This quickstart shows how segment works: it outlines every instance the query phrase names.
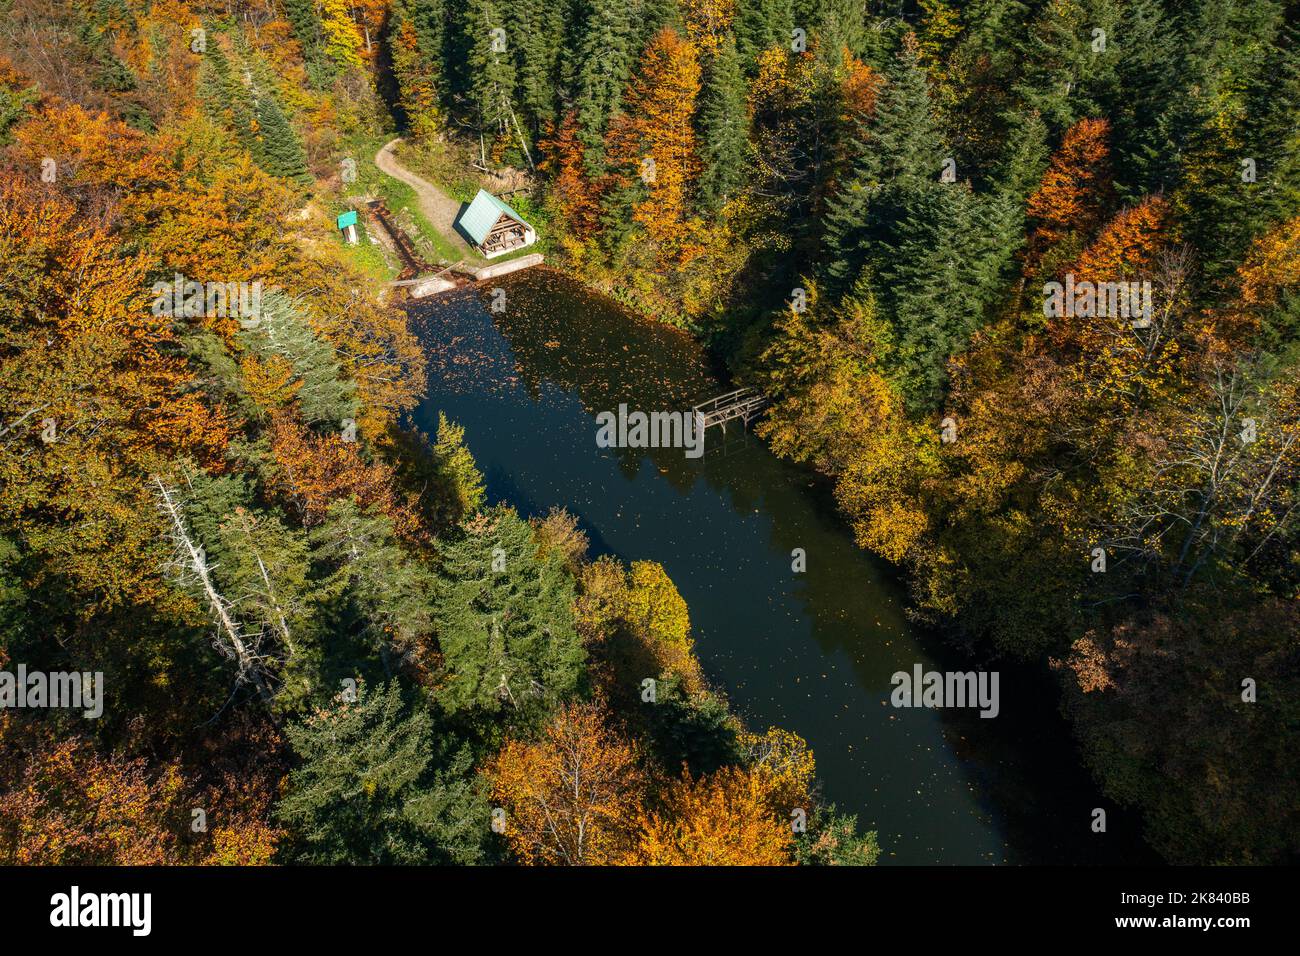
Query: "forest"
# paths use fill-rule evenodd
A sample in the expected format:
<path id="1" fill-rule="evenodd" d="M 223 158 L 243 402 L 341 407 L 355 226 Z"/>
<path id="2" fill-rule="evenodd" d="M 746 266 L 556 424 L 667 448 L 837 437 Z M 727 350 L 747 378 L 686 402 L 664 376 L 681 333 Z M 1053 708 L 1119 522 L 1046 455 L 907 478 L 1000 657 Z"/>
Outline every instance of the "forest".
<path id="1" fill-rule="evenodd" d="M 389 190 L 368 158 L 398 135 L 404 162 L 460 200 L 501 170 L 528 184 L 513 201 L 537 227 L 548 263 L 649 320 L 681 328 L 772 403 L 757 432 L 772 450 L 824 481 L 858 546 L 894 564 L 909 586 L 910 617 L 974 660 L 1030 665 L 1053 687 L 1085 767 L 1108 798 L 1140 815 L 1144 842 L 1170 864 L 1283 864 L 1300 858 L 1300 3 L 1273 0 L 0 0 L 0 671 L 102 674 L 103 714 L 0 707 L 0 864 L 225 864 L 874 865 L 888 841 L 824 797 L 812 748 L 789 728 L 747 726 L 699 661 L 688 606 L 660 563 L 599 553 L 562 500 L 530 515 L 490 499 L 464 427 L 443 415 L 431 435 L 410 424 L 429 373 L 417 330 L 384 290 L 393 275 L 371 249 L 343 244 L 334 225 L 350 194 Z M 188 308 L 158 307 L 157 291 L 183 281 L 231 291 Z"/>

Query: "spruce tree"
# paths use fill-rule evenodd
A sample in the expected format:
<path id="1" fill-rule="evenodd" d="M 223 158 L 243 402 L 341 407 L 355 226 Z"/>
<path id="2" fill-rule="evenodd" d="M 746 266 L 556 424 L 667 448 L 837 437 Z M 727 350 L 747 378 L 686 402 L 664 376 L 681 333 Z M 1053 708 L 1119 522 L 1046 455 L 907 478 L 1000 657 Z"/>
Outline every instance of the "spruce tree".
<path id="1" fill-rule="evenodd" d="M 219 43 L 211 42 L 204 56 L 199 91 L 208 111 L 219 124 L 233 134 L 238 144 L 256 159 L 260 151 L 254 130 L 254 107 L 251 95 Z"/>
<path id="2" fill-rule="evenodd" d="M 643 0 L 641 8 L 635 19 L 634 39 L 631 48 L 631 54 L 634 59 L 641 54 L 654 36 L 664 27 L 670 27 L 684 37 L 687 33 L 684 17 L 679 0 Z"/>
<path id="3" fill-rule="evenodd" d="M 564 27 L 562 7 L 548 0 L 520 0 L 508 8 L 509 25 L 508 30 L 517 74 L 520 121 L 534 141 L 557 117 L 557 97 L 558 65 Z"/>
<path id="4" fill-rule="evenodd" d="M 976 251 L 975 228 L 976 201 L 964 184 L 934 183 L 908 194 L 894 231 L 890 253 L 881 264 L 880 293 L 897 346 L 892 375 L 915 411 L 930 410 L 943 392 L 947 358 L 959 350 L 982 319 L 982 304 L 973 270 Z"/>
<path id="5" fill-rule="evenodd" d="M 789 50 L 792 40 L 792 30 L 797 25 L 802 25 L 806 31 L 809 25 L 794 23 L 794 13 L 790 0 L 752 0 L 739 6 L 734 23 L 735 43 L 744 72 L 751 75 L 756 71 L 757 59 L 760 53 L 774 46 Z"/>
<path id="6" fill-rule="evenodd" d="M 1300 209 L 1300 125 L 1296 122 L 1300 113 L 1300 28 L 1288 27 L 1279 37 L 1267 63 L 1256 73 L 1246 94 L 1242 136 L 1244 155 L 1256 158 L 1257 180 L 1260 187 L 1251 197 L 1251 208 L 1247 216 L 1255 233 L 1280 222 Z M 1237 157 L 1237 179 L 1241 178 L 1241 157 Z"/>
<path id="7" fill-rule="evenodd" d="M 318 88 L 326 86 L 332 81 L 335 71 L 333 64 L 325 55 L 326 37 L 314 0 L 284 0 L 285 17 L 290 24 L 294 37 L 300 44 L 309 80 Z"/>
<path id="8" fill-rule="evenodd" d="M 1300 101 L 1300 81 L 1295 50 L 1283 33 L 1280 18 L 1257 22 L 1253 39 L 1263 55 L 1247 56 L 1213 47 L 1201 57 L 1201 80 L 1207 89 L 1198 127 L 1190 130 L 1178 171 L 1179 182 L 1172 197 L 1180 225 L 1179 234 L 1201 252 L 1201 267 L 1210 282 L 1229 280 L 1254 237 L 1296 211 L 1300 185 L 1297 179 L 1300 141 L 1295 118 Z"/>
<path id="9" fill-rule="evenodd" d="M 287 180 L 299 186 L 306 186 L 314 180 L 308 168 L 305 151 L 301 142 L 291 126 L 274 93 L 268 89 L 260 90 L 255 102 L 255 113 L 260 141 L 259 164 L 273 175 Z"/>
<path id="10" fill-rule="evenodd" d="M 514 136 L 514 111 L 513 100 L 516 83 L 515 67 L 511 46 L 524 42 L 522 37 L 512 35 L 505 17 L 495 0 L 468 0 L 463 11 L 462 27 L 464 48 L 466 53 L 467 87 L 477 127 L 485 137 L 505 140 Z"/>
<path id="11" fill-rule="evenodd" d="M 1136 39 L 1124 36 L 1121 30 L 1121 12 L 1114 0 L 1085 0 L 1074 4 L 1048 4 L 1042 11 L 1022 42 L 1021 51 L 1020 77 L 1014 88 L 1024 103 L 1043 117 L 1051 132 L 1058 135 L 1081 118 L 1098 115 L 1102 109 L 1101 104 L 1114 96 L 1118 88 L 1117 67 L 1123 56 L 1142 54 L 1132 46 Z"/>
<path id="12" fill-rule="evenodd" d="M 447 524 L 460 522 L 480 509 L 486 499 L 483 477 L 464 441 L 464 428 L 452 422 L 440 411 L 437 439 L 433 449 L 442 491 L 443 504 L 441 522 Z"/>
<path id="13" fill-rule="evenodd" d="M 578 123 L 578 137 L 584 148 L 584 160 L 589 174 L 594 178 L 604 173 L 604 136 L 609 119 L 619 108 L 633 58 L 631 27 L 626 0 L 587 0 L 584 19 L 585 27 L 579 44 L 575 82 L 575 99 Z"/>
<path id="14" fill-rule="evenodd" d="M 467 524 L 461 538 L 442 542 L 436 597 L 436 628 L 444 669 L 439 704 L 449 713 L 472 723 L 489 736 L 504 727 L 538 726 L 555 705 L 575 691 L 584 670 L 585 652 L 573 621 L 574 582 L 556 552 L 540 558 L 531 527 L 507 507 L 495 507 Z"/>
<path id="15" fill-rule="evenodd" d="M 329 613 L 341 632 L 360 635 L 382 654 L 394 645 L 400 652 L 422 652 L 432 632 L 430 594 L 432 583 L 430 573 L 396 542 L 391 520 L 376 509 L 362 509 L 354 498 L 340 499 L 330 506 L 324 521 L 308 532 L 313 560 L 322 573 L 323 600 L 329 600 Z"/>
<path id="16" fill-rule="evenodd" d="M 844 291 L 865 263 L 877 263 L 890 241 L 892 227 L 908 199 L 937 181 L 947 153 L 932 115 L 925 75 L 914 50 L 905 49 L 894 59 L 872 116 L 858 123 L 858 133 L 852 145 L 855 158 L 853 168 L 828 204 L 824 242 L 826 271 L 831 292 Z"/>
<path id="17" fill-rule="evenodd" d="M 268 292 L 263 295 L 260 320 L 240 332 L 241 343 L 255 355 L 264 361 L 274 356 L 288 362 L 298 384 L 296 396 L 303 421 L 314 424 L 326 422 L 336 424 L 345 419 L 355 418 L 358 410 L 355 382 L 343 376 L 333 347 L 314 332 L 292 300 L 282 292 Z"/>
<path id="18" fill-rule="evenodd" d="M 482 787 L 474 778 L 471 754 L 445 733 L 437 733 L 428 710 L 405 702 L 397 682 L 371 688 L 361 684 L 353 701 L 340 699 L 307 718 L 287 725 L 286 734 L 299 762 L 274 813 L 290 834 L 281 852 L 289 861 L 317 865 L 364 864 L 397 865 L 484 863 L 490 812 Z"/>
<path id="19" fill-rule="evenodd" d="M 748 144 L 746 89 L 734 38 L 729 33 L 723 40 L 709 65 L 702 97 L 700 120 L 702 136 L 703 169 L 699 185 L 700 201 L 705 209 L 716 212 L 728 198 L 734 195 L 744 181 Z"/>

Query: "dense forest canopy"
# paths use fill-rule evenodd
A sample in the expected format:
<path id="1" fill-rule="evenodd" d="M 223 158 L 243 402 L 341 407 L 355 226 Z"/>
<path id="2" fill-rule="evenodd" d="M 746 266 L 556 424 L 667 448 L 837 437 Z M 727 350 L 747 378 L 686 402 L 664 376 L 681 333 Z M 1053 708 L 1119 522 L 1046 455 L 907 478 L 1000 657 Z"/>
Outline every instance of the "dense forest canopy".
<path id="1" fill-rule="evenodd" d="M 1282 0 L 260 0 L 0 0 L 0 667 L 104 673 L 104 718 L 0 711 L 0 863 L 874 863 L 877 840 L 820 798 L 811 749 L 788 730 L 745 728 L 696 660 L 688 608 L 659 564 L 594 556 L 569 513 L 524 516 L 491 501 L 457 422 L 424 436 L 408 424 L 425 382 L 424 355 L 404 313 L 380 297 L 386 278 L 339 242 L 333 221 L 379 146 L 401 134 L 405 159 L 454 195 L 509 177 L 555 264 L 635 310 L 694 333 L 773 403 L 759 431 L 777 453 L 824 475 L 857 542 L 907 571 L 915 614 L 978 658 L 1036 661 L 1056 682 L 1086 763 L 1109 797 L 1142 813 L 1147 841 L 1170 862 L 1283 862 L 1300 855 L 1300 158 L 1300 5 Z M 155 289 L 179 281 L 229 289 L 219 307 L 158 309 Z M 646 674 L 658 681 L 655 707 L 639 706 Z"/>

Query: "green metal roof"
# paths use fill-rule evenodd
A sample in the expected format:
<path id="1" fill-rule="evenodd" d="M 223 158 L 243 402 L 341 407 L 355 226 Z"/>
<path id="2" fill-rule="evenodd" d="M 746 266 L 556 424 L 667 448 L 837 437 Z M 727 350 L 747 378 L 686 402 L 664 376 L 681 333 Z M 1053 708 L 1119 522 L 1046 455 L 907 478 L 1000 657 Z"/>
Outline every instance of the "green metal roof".
<path id="1" fill-rule="evenodd" d="M 355 225 L 357 221 L 357 214 L 356 210 L 350 210 L 340 214 L 337 218 L 337 224 L 340 231 L 350 225 Z"/>
<path id="2" fill-rule="evenodd" d="M 484 190 L 480 189 L 459 220 L 459 225 L 477 245 L 482 245 L 491 229 L 503 213 L 528 226 L 523 217 L 504 202 Z"/>

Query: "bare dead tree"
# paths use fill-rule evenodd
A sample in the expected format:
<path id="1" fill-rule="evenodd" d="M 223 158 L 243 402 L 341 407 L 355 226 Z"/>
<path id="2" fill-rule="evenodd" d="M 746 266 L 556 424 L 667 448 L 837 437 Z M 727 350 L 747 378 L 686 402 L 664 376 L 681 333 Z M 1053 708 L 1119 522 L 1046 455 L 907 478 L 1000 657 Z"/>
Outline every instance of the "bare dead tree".
<path id="1" fill-rule="evenodd" d="M 264 658 L 259 651 L 260 637 L 250 638 L 234 616 L 232 603 L 220 593 L 212 578 L 212 570 L 204 550 L 195 540 L 189 529 L 175 490 L 168 488 L 161 478 L 154 476 L 159 508 L 168 524 L 168 537 L 174 547 L 170 569 L 182 583 L 196 585 L 201 592 L 216 626 L 215 646 L 225 655 L 237 663 L 237 681 L 253 683 L 261 697 L 269 703 L 272 697 L 263 672 Z"/>
<path id="2" fill-rule="evenodd" d="M 1153 459 L 1146 488 L 1124 505 L 1105 539 L 1107 549 L 1134 554 L 1144 561 L 1165 563 L 1181 586 L 1186 587 L 1211 557 L 1232 558 L 1239 569 L 1254 560 L 1274 538 L 1292 528 L 1300 511 L 1300 421 L 1293 401 L 1262 384 L 1243 367 L 1220 365 L 1214 368 L 1206 392 L 1208 401 L 1204 406 L 1177 410 L 1152 441 Z"/>

